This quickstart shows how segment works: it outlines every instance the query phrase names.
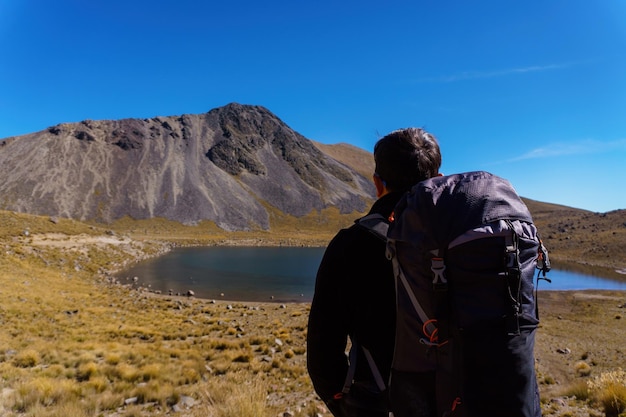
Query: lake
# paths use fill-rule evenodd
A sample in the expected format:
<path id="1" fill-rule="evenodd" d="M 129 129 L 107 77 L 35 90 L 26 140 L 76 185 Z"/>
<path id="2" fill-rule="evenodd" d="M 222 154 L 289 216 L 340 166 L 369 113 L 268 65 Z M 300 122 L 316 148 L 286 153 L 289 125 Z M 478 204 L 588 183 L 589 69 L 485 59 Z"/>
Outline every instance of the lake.
<path id="1" fill-rule="evenodd" d="M 167 295 L 171 289 L 174 294 L 179 293 L 184 294 L 191 289 L 198 298 L 240 301 L 251 301 L 310 302 L 313 296 L 316 273 L 325 248 L 279 247 L 196 247 L 194 248 L 178 248 L 160 257 L 141 262 L 117 275 L 124 283 L 126 279 L 138 278 L 138 284 Z M 553 269 L 548 275 L 552 283 L 540 281 L 539 290 L 626 289 L 626 279 L 621 281 L 569 271 Z"/>

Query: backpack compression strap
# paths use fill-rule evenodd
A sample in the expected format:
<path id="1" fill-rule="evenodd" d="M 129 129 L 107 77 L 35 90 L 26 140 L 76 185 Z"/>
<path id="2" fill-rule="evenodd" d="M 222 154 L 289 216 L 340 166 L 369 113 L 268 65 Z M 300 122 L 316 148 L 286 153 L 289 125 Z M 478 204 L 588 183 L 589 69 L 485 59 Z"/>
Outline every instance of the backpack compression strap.
<path id="1" fill-rule="evenodd" d="M 343 394 L 347 394 L 350 390 L 355 374 L 359 346 L 363 351 L 371 371 L 372 375 L 377 386 L 381 393 L 386 390 L 386 385 L 382 376 L 369 350 L 355 341 L 351 336 L 352 344 L 349 355 L 349 366 L 344 383 L 342 391 Z"/>
<path id="2" fill-rule="evenodd" d="M 520 335 L 521 299 L 520 301 L 521 287 L 521 269 L 519 251 L 519 237 L 515 231 L 513 224 L 509 220 L 505 221 L 512 231 L 509 235 L 505 235 L 505 240 L 507 260 L 507 268 L 508 288 L 511 305 L 511 312 L 506 319 L 506 327 L 508 336 L 515 336 Z"/>

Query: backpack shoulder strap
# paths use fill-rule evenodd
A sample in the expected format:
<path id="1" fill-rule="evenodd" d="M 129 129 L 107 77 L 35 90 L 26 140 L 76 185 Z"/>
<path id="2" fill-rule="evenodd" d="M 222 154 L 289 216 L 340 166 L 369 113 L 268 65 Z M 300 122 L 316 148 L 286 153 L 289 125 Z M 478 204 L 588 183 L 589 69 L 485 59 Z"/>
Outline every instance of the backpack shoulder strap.
<path id="1" fill-rule="evenodd" d="M 356 220 L 355 223 L 369 231 L 380 239 L 386 242 L 387 240 L 387 234 L 389 227 L 390 223 L 388 219 L 378 213 L 373 213 Z"/>
<path id="2" fill-rule="evenodd" d="M 349 355 L 349 366 L 342 392 L 347 394 L 350 390 L 356 369 L 358 350 L 362 350 L 367 361 L 371 372 L 378 389 L 382 392 L 386 389 L 386 384 L 369 350 L 358 343 L 354 337 L 350 336 L 352 343 Z M 356 220 L 355 224 L 365 229 L 381 240 L 387 242 L 387 232 L 389 228 L 389 220 L 380 214 L 373 213 Z"/>

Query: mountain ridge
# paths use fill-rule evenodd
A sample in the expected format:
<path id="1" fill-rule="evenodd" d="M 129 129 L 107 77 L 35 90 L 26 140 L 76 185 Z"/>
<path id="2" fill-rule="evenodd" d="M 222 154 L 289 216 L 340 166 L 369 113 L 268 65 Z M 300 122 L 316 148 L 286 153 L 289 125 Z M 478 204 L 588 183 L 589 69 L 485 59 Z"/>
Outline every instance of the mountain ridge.
<path id="1" fill-rule="evenodd" d="M 319 150 L 311 141 L 294 131 L 264 107 L 232 103 L 203 114 L 134 119 L 109 120 L 59 124 L 43 131 L 4 140 L 0 148 L 0 176 L 6 180 L 0 185 L 0 209 L 36 214 L 108 222 L 127 216 L 138 219 L 161 217 L 187 224 L 209 220 L 226 230 L 269 229 L 269 214 L 263 204 L 267 203 L 284 213 L 298 217 L 330 207 L 337 207 L 343 213 L 364 211 L 375 195 L 369 179 Z"/>

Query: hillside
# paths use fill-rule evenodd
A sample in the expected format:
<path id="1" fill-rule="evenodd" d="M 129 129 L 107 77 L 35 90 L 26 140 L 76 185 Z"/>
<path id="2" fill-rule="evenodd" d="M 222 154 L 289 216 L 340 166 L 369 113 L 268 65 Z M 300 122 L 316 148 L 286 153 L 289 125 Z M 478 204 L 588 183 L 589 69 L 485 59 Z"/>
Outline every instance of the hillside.
<path id="1" fill-rule="evenodd" d="M 56 125 L 44 131 L 0 141 L 0 209 L 12 211 L 108 223 L 127 216 L 137 219 L 160 217 L 186 224 L 209 220 L 226 230 L 265 229 L 269 228 L 270 207 L 285 214 L 299 217 L 334 206 L 344 213 L 365 210 L 375 191 L 369 179 L 320 151 L 310 141 L 291 129 L 273 114 L 261 106 L 246 106 L 233 103 L 204 114 L 107 121 L 87 121 Z"/>
<path id="2" fill-rule="evenodd" d="M 372 153 L 349 144 L 343 143 L 330 145 L 313 142 L 314 145 L 322 152 L 336 160 L 350 167 L 364 177 L 370 179 L 374 173 L 375 165 Z"/>
<path id="3" fill-rule="evenodd" d="M 557 265 L 561 267 L 573 268 L 581 272 L 593 273 L 620 279 L 626 279 L 626 210 L 617 210 L 605 213 L 597 213 L 553 204 L 537 202 L 529 199 L 524 199 L 540 232 L 541 237 L 551 254 Z"/>

